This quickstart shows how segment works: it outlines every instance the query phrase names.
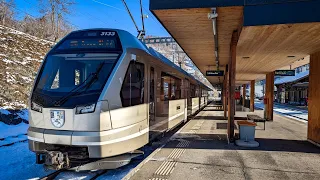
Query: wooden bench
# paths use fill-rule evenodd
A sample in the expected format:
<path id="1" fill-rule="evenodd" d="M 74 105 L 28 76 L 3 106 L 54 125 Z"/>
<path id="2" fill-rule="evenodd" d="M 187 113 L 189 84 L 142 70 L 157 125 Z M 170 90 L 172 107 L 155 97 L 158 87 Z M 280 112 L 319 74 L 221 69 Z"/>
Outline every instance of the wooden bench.
<path id="1" fill-rule="evenodd" d="M 252 114 L 248 114 L 247 117 L 247 119 L 255 122 L 263 122 L 264 124 L 264 131 L 265 129 L 266 125 L 265 127 L 266 119 L 260 117 L 260 116 Z"/>

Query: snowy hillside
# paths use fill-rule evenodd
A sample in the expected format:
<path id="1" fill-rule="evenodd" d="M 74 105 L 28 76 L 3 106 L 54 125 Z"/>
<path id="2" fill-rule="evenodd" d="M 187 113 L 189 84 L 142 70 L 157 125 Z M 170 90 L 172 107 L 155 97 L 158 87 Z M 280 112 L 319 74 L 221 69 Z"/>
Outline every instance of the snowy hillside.
<path id="1" fill-rule="evenodd" d="M 49 41 L 43 40 L 33 36 L 8 28 L 0 25 L 0 108 L 9 109 L 15 109 L 26 108 L 29 94 L 33 83 L 34 78 L 45 54 L 53 43 Z"/>

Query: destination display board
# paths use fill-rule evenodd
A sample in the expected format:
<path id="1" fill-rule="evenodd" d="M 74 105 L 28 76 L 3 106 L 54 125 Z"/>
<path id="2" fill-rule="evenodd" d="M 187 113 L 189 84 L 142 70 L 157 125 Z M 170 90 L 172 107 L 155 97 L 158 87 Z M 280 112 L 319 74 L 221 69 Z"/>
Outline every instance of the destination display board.
<path id="1" fill-rule="evenodd" d="M 295 76 L 295 70 L 276 70 L 275 72 L 275 76 Z"/>
<path id="2" fill-rule="evenodd" d="M 101 49 L 110 50 L 118 49 L 120 44 L 118 37 L 116 32 L 112 31 L 104 31 L 98 30 L 100 31 L 82 31 L 71 34 L 61 43 L 58 45 L 57 50 L 70 50 L 75 49 L 82 50 L 86 49 L 87 50 Z"/>
<path id="3" fill-rule="evenodd" d="M 222 70 L 209 70 L 211 71 L 206 71 L 206 76 L 224 76 L 224 71 Z"/>
<path id="4" fill-rule="evenodd" d="M 106 48 L 111 48 L 111 49 L 115 48 L 115 40 L 103 38 L 99 39 L 77 39 L 67 40 L 58 48 L 61 49 L 89 49 Z"/>

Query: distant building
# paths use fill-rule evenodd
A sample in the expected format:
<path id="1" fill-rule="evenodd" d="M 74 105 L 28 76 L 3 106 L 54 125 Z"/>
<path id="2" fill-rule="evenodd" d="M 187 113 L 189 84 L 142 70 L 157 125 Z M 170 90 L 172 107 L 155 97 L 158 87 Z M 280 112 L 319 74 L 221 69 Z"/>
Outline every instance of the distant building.
<path id="1" fill-rule="evenodd" d="M 296 70 L 296 75 L 294 76 L 289 76 L 275 79 L 275 84 L 276 88 L 275 95 L 275 101 L 279 103 L 286 104 L 288 104 L 300 106 L 307 106 L 308 96 L 309 74 L 309 64 L 298 67 L 298 68 L 294 69 Z"/>

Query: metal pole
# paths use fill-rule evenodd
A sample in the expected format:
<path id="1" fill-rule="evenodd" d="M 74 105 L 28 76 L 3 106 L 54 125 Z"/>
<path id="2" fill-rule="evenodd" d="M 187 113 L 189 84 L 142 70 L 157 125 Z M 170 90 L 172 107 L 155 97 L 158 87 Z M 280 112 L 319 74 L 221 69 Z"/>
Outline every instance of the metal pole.
<path id="1" fill-rule="evenodd" d="M 123 2 L 125 7 L 131 18 L 138 32 L 139 32 L 139 29 L 130 11 L 125 1 L 126 0 L 122 0 L 122 2 Z"/>

